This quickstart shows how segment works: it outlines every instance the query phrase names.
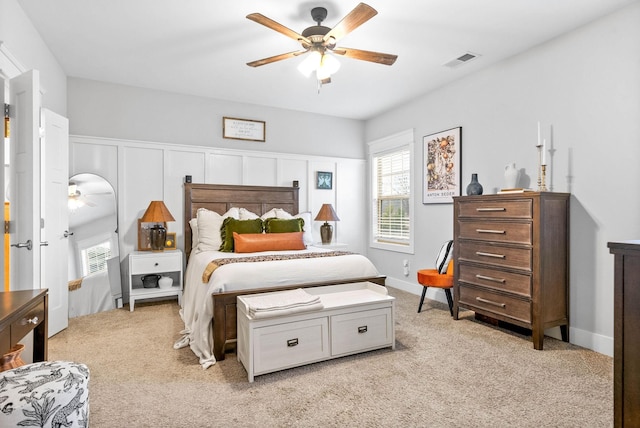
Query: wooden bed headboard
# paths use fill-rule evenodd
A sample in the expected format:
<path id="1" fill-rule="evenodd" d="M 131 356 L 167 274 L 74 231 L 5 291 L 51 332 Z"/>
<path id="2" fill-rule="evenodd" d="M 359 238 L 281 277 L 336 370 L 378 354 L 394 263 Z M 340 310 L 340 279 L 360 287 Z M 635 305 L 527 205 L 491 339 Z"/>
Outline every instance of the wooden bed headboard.
<path id="1" fill-rule="evenodd" d="M 223 214 L 233 207 L 244 208 L 260 216 L 274 208 L 280 208 L 293 215 L 298 214 L 299 206 L 299 187 L 279 187 L 211 184 L 184 183 L 184 249 L 188 260 L 191 250 L 192 242 L 191 228 L 188 221 L 196 217 L 198 208 L 204 208 Z"/>

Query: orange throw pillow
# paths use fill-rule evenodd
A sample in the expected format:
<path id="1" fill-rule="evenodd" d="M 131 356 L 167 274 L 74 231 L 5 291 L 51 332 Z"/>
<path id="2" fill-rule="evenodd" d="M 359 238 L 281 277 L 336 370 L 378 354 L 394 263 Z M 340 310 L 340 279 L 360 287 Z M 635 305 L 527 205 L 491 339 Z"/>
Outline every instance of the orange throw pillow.
<path id="1" fill-rule="evenodd" d="M 234 247 L 235 253 L 244 253 L 268 251 L 297 250 L 302 250 L 306 248 L 303 239 L 303 232 L 276 233 L 266 234 L 257 234 L 247 233 L 239 234 L 233 231 Z"/>

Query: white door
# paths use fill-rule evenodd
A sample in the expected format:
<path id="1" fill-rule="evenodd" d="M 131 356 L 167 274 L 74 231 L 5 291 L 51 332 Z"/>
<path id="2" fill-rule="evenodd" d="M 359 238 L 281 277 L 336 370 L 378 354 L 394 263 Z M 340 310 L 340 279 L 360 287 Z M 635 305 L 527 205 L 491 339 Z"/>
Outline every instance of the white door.
<path id="1" fill-rule="evenodd" d="M 41 109 L 41 126 L 43 133 L 41 140 L 42 168 L 42 198 L 41 217 L 44 219 L 41 238 L 42 286 L 49 289 L 49 321 L 48 325 L 49 337 L 68 327 L 68 242 L 67 233 L 69 225 L 68 210 L 68 140 L 68 119 L 49 110 Z"/>
<path id="2" fill-rule="evenodd" d="M 0 195 L 4 195 L 5 189 L 5 174 L 6 170 L 5 163 L 6 165 L 5 149 L 7 146 L 4 136 L 4 123 L 3 125 L 2 138 L 4 143 L 2 148 L 0 148 L 0 166 L 3 170 L 0 174 Z M 5 273 L 4 268 L 5 255 L 4 246 L 4 227 L 2 227 L 3 231 L 3 239 L 0 245 L 0 259 L 3 261 L 0 265 L 0 278 L 2 278 L 2 287 L 0 287 L 0 292 L 5 290 L 6 285 L 4 282 Z M 0 76 L 0 99 L 4 104 L 7 100 L 5 97 L 5 79 Z M 2 214 L 0 217 L 4 223 L 5 219 L 4 215 L 4 197 L 2 199 Z"/>
<path id="3" fill-rule="evenodd" d="M 40 267 L 41 252 L 40 241 L 40 176 L 39 123 L 40 97 L 39 90 L 39 72 L 35 69 L 10 79 L 11 121 L 11 150 L 9 199 L 11 210 L 11 253 L 10 282 L 12 291 L 41 288 Z"/>

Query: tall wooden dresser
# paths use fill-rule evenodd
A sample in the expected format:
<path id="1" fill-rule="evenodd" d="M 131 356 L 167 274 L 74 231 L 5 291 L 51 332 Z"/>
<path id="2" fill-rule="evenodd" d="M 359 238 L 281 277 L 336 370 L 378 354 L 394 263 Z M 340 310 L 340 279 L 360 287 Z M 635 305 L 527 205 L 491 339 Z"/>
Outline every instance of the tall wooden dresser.
<path id="1" fill-rule="evenodd" d="M 550 192 L 527 192 L 519 193 L 454 197 L 454 257 L 456 261 L 454 273 L 454 319 L 458 319 L 459 308 L 471 309 L 479 314 L 531 330 L 534 349 L 543 350 L 544 329 L 560 326 L 563 341 L 568 341 L 569 311 L 569 204 L 570 194 Z"/>
<path id="2" fill-rule="evenodd" d="M 614 257 L 614 427 L 640 427 L 640 240 L 621 242 L 611 242 L 607 244 Z"/>

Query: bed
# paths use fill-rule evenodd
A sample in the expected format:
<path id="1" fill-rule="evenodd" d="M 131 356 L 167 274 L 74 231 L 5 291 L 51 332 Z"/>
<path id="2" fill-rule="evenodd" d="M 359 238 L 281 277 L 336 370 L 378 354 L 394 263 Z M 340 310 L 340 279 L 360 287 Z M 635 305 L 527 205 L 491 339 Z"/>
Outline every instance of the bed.
<path id="1" fill-rule="evenodd" d="M 203 283 L 202 272 L 208 254 L 193 247 L 195 240 L 190 220 L 196 218 L 199 209 L 203 208 L 221 215 L 237 207 L 258 216 L 267 216 L 276 209 L 297 217 L 309 213 L 298 213 L 298 187 L 277 187 L 184 183 L 184 247 L 188 262 L 185 274 L 185 285 L 181 315 L 185 324 L 182 338 L 175 343 L 174 348 L 189 346 L 200 359 L 201 365 L 205 368 L 225 358 L 225 353 L 236 343 L 236 296 L 262 292 L 354 282 L 369 281 L 385 286 L 385 277 L 379 274 L 371 262 L 363 256 L 355 254 L 324 254 L 331 257 L 305 260 L 305 273 L 283 280 L 270 279 L 266 270 L 260 271 L 265 263 L 236 263 L 220 267 L 213 273 L 207 283 Z M 240 289 L 215 283 L 224 270 L 241 270 L 239 265 L 247 266 L 254 275 L 244 275 Z M 329 268 L 311 269 L 317 263 L 329 263 Z M 301 259 L 267 263 L 303 263 Z M 299 253 L 322 251 L 311 246 Z M 346 272 L 345 265 L 355 266 L 354 270 Z M 249 253 L 242 256 L 273 253 Z M 215 258 L 220 256 L 216 251 L 210 257 Z M 225 253 L 229 257 L 241 255 Z M 301 271 L 295 268 L 291 271 Z"/>

